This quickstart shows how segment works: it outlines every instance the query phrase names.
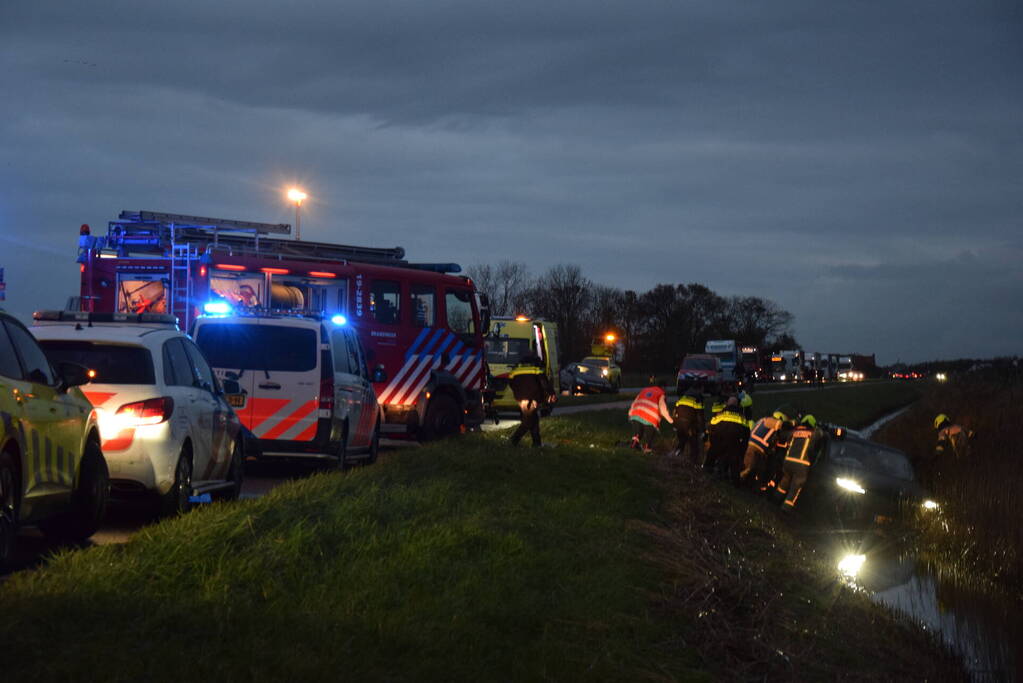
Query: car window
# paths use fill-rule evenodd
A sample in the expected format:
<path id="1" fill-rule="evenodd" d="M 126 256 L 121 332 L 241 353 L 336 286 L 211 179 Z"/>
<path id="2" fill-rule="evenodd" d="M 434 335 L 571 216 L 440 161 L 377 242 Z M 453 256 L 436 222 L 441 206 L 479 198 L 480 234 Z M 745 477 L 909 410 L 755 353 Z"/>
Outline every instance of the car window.
<path id="1" fill-rule="evenodd" d="M 349 357 L 347 338 L 343 330 L 336 330 L 331 333 L 332 345 L 332 356 L 335 372 L 348 373 L 352 373 Z"/>
<path id="2" fill-rule="evenodd" d="M 7 331 L 20 359 L 23 370 L 21 377 L 28 381 L 50 385 L 55 385 L 55 376 L 48 360 L 36 341 L 26 329 L 15 323 L 4 321 Z"/>
<path id="3" fill-rule="evenodd" d="M 470 292 L 466 290 L 452 290 L 448 289 L 445 299 L 447 323 L 449 330 L 459 334 L 474 334 L 475 330 Z"/>
<path id="4" fill-rule="evenodd" d="M 21 379 L 22 375 L 22 370 L 12 343 L 3 325 L 0 323 L 0 376 L 16 379 Z"/>
<path id="5" fill-rule="evenodd" d="M 218 386 L 212 370 L 201 352 L 190 340 L 182 339 L 181 341 L 188 355 L 192 369 L 199 381 L 201 387 L 207 388 L 212 391 L 216 390 Z"/>
<path id="6" fill-rule="evenodd" d="M 349 362 L 352 369 L 352 374 L 356 374 L 365 377 L 369 376 L 364 350 L 353 330 L 348 330 L 347 333 L 349 335 L 348 340 Z"/>
<path id="7" fill-rule="evenodd" d="M 155 379 L 152 358 L 149 350 L 143 347 L 72 340 L 41 340 L 40 345 L 54 366 L 61 362 L 70 362 L 84 366 L 95 373 L 92 382 L 106 384 L 154 385 Z"/>
<path id="8" fill-rule="evenodd" d="M 433 327 L 435 323 L 436 294 L 434 286 L 413 284 L 411 287 L 411 305 L 413 325 L 420 327 Z"/>
<path id="9" fill-rule="evenodd" d="M 200 325 L 197 335 L 196 342 L 211 366 L 217 368 L 266 371 L 301 372 L 315 370 L 318 363 L 319 345 L 317 332 L 311 328 L 280 325 L 264 325 L 225 323 Z"/>
<path id="10" fill-rule="evenodd" d="M 397 324 L 400 319 L 400 283 L 396 281 L 382 280 L 374 280 L 370 292 L 370 311 L 378 323 L 391 324 Z"/>
<path id="11" fill-rule="evenodd" d="M 163 347 L 164 381 L 167 386 L 194 386 L 194 378 L 191 367 L 191 362 L 179 338 L 166 341 Z"/>

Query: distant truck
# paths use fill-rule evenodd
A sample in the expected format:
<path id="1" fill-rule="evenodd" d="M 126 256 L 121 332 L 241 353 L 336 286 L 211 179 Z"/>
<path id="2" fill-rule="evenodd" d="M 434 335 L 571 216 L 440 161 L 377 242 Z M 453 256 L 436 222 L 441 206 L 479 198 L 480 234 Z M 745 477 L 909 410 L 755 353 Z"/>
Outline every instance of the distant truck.
<path id="1" fill-rule="evenodd" d="M 710 340 L 706 342 L 705 353 L 717 357 L 720 362 L 721 368 L 721 382 L 735 382 L 737 379 L 736 372 L 736 368 L 740 361 L 738 349 L 735 340 Z"/>
<path id="2" fill-rule="evenodd" d="M 797 382 L 803 379 L 802 369 L 803 359 L 803 354 L 802 350 L 785 350 L 774 354 L 771 358 L 771 376 L 773 380 L 783 382 Z"/>
<path id="3" fill-rule="evenodd" d="M 740 357 L 743 365 L 744 371 L 747 376 L 751 376 L 758 381 L 765 379 L 765 372 L 760 351 L 756 346 L 745 346 L 740 348 Z"/>
<path id="4" fill-rule="evenodd" d="M 864 377 L 863 373 L 855 369 L 852 356 L 840 356 L 838 359 L 838 370 L 837 374 L 839 381 L 861 381 Z"/>
<path id="5" fill-rule="evenodd" d="M 560 392 L 557 329 L 556 323 L 541 320 L 532 320 L 524 316 L 514 317 L 494 317 L 491 322 L 490 330 L 484 341 L 487 353 L 487 360 L 491 374 L 490 393 L 493 397 L 489 401 L 491 410 L 517 410 L 518 406 L 509 386 L 510 373 L 519 366 L 525 356 L 538 356 L 541 361 L 541 368 L 550 381 L 556 393 Z M 550 412 L 552 406 L 545 406 L 541 409 L 545 414 Z"/>

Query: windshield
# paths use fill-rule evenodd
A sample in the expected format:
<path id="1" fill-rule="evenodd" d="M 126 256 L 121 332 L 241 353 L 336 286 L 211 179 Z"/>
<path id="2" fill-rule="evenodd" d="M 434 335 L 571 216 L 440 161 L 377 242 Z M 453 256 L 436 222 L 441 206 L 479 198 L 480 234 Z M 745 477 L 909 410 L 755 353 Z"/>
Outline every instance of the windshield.
<path id="1" fill-rule="evenodd" d="M 118 384 L 151 385 L 155 384 L 155 376 L 150 351 L 144 347 L 76 341 L 44 340 L 39 343 L 53 366 L 61 362 L 70 362 L 79 364 L 95 372 L 95 376 L 92 381 L 98 384 Z"/>
<path id="2" fill-rule="evenodd" d="M 720 360 L 722 364 L 733 364 L 735 361 L 735 357 L 734 352 L 730 351 L 726 352 L 722 352 L 712 354 Z"/>
<path id="3" fill-rule="evenodd" d="M 757 357 L 755 353 L 742 353 L 742 359 L 745 364 L 753 364 L 757 362 Z"/>
<path id="4" fill-rule="evenodd" d="M 271 325 L 239 324 L 206 324 L 199 328 L 196 342 L 213 367 L 227 369 L 277 371 L 285 372 L 303 372 L 313 370 L 317 367 L 317 334 L 313 329 Z"/>
<path id="5" fill-rule="evenodd" d="M 881 447 L 877 444 L 847 439 L 845 440 L 831 440 L 828 451 L 828 457 L 834 464 L 855 469 L 859 469 L 903 480 L 914 480 L 914 472 L 911 464 L 906 456 L 898 451 Z"/>
<path id="6" fill-rule="evenodd" d="M 594 357 L 586 357 L 581 362 L 591 366 L 602 367 L 609 367 L 609 362 L 607 359 L 603 359 Z"/>
<path id="7" fill-rule="evenodd" d="M 713 371 L 717 369 L 716 365 L 712 359 L 708 358 L 701 358 L 687 357 L 683 363 L 683 369 L 692 370 L 706 370 Z"/>
<path id="8" fill-rule="evenodd" d="M 513 365 L 518 364 L 526 355 L 534 355 L 529 339 L 519 338 L 502 338 L 498 339 L 490 338 L 485 341 L 487 352 L 487 359 L 489 364 L 500 364 Z"/>

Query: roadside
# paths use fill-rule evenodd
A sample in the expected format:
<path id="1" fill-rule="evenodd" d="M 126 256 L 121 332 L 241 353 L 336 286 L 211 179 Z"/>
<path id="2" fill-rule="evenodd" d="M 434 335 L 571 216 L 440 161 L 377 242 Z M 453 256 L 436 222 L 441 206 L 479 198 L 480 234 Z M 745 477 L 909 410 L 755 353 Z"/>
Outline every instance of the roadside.
<path id="1" fill-rule="evenodd" d="M 345 474 L 321 474 L 283 484 L 259 499 L 206 507 L 184 517 L 150 527 L 124 545 L 61 554 L 40 571 L 12 576 L 0 589 L 5 611 L 0 637 L 19 657 L 5 673 L 6 680 L 87 679 L 100 668 L 115 680 L 225 678 L 334 680 L 340 671 L 356 679 L 530 680 L 744 679 L 901 678 L 960 679 L 961 670 L 929 637 L 835 580 L 834 572 L 795 538 L 773 508 L 664 459 L 646 459 L 614 446 L 624 431 L 598 411 L 549 419 L 544 428 L 553 449 L 510 449 L 501 434 L 475 435 L 390 454 L 382 463 Z M 145 647 L 145 656 L 123 645 L 126 632 Z M 62 657 L 48 656 L 51 642 L 62 642 Z M 187 671 L 179 668 L 181 652 L 191 653 Z M 79 637 L 82 623 L 89 623 L 89 638 Z"/>

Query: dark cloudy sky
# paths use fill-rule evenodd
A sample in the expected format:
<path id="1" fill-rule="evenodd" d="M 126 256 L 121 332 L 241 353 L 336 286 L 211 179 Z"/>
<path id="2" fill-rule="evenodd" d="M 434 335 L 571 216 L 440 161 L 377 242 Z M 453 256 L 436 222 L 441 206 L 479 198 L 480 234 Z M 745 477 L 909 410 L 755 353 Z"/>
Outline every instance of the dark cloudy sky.
<path id="1" fill-rule="evenodd" d="M 754 294 L 774 299 L 796 314 L 796 334 L 807 350 L 878 352 L 879 362 L 1020 353 L 1023 335 L 1023 17 L 1019 1 L 676 1 L 297 0 L 288 3 L 241 0 L 110 1 L 2 0 L 0 4 L 0 263 L 7 271 L 10 310 L 59 306 L 76 287 L 75 242 L 80 222 L 102 227 L 122 209 L 149 209 L 273 222 L 292 220 L 280 188 L 297 181 L 313 196 L 302 216 L 307 239 L 405 247 L 415 260 L 528 261 L 536 272 L 558 262 L 578 263 L 595 281 L 642 290 L 661 282 L 702 282 L 724 294 Z"/>

